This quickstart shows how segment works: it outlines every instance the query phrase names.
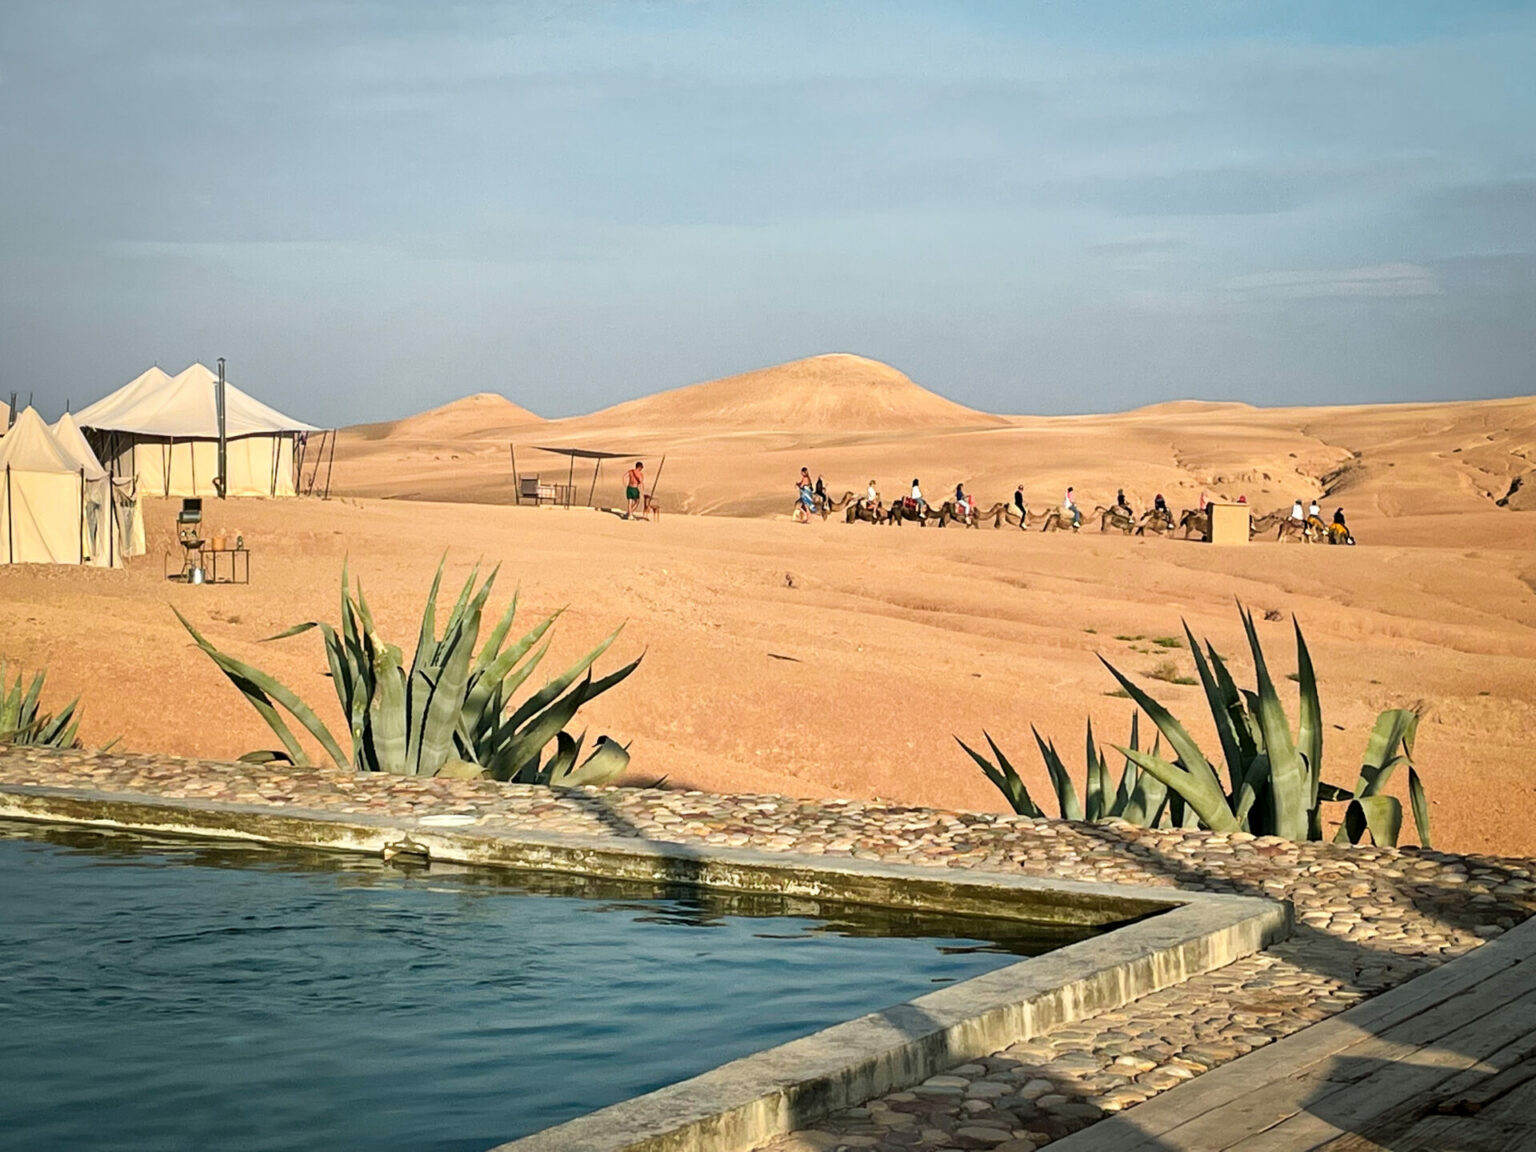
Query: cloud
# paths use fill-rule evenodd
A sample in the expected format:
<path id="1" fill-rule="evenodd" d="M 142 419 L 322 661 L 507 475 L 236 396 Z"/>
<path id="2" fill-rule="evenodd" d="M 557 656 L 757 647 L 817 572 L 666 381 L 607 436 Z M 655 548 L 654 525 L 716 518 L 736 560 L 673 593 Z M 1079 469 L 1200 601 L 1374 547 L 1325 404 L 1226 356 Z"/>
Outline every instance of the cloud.
<path id="1" fill-rule="evenodd" d="M 1290 300 L 1359 297 L 1416 297 L 1441 295 L 1442 291 L 1433 272 L 1422 265 L 1407 263 L 1391 263 L 1364 267 L 1330 271 L 1285 271 L 1244 276 L 1229 280 L 1222 285 L 1223 291 L 1231 296 L 1252 300 Z"/>

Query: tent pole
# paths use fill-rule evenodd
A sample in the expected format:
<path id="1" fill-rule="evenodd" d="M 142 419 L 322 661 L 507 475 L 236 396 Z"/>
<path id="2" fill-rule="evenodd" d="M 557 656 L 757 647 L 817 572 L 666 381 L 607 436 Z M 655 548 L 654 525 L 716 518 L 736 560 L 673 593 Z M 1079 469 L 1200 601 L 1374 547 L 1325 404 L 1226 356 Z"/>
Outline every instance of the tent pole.
<path id="1" fill-rule="evenodd" d="M 511 455 L 511 464 L 514 477 L 514 501 L 516 505 L 521 505 L 521 500 L 520 492 L 521 488 L 520 479 L 517 472 L 515 457 L 515 443 L 509 441 L 509 451 Z"/>
<path id="2" fill-rule="evenodd" d="M 327 467 L 327 479 L 322 499 L 328 500 L 331 486 L 332 474 L 337 432 L 333 428 L 330 432 L 330 449 Z"/>
<path id="3" fill-rule="evenodd" d="M 85 509 L 85 475 L 83 465 L 79 471 L 80 485 L 79 508 L 79 538 L 78 542 L 79 552 L 79 563 L 83 566 L 85 562 L 84 537 L 86 516 Z"/>
<path id="4" fill-rule="evenodd" d="M 666 461 L 666 454 L 664 454 L 656 472 L 653 477 L 649 495 L 653 496 Z"/>
<path id="5" fill-rule="evenodd" d="M 7 529 L 8 563 L 14 563 L 14 535 L 13 502 L 11 486 L 11 467 L 7 462 L 5 475 L 6 481 L 6 511 Z"/>
<path id="6" fill-rule="evenodd" d="M 598 457 L 595 462 L 594 473 L 591 489 L 589 491 L 588 506 L 592 508 L 595 492 L 595 488 L 600 470 L 601 464 L 601 457 Z"/>
<path id="7" fill-rule="evenodd" d="M 227 489 L 227 430 L 225 358 L 220 356 L 217 361 L 218 373 L 216 388 L 216 406 L 218 425 L 218 455 L 217 460 L 218 474 L 215 485 L 218 498 L 225 499 Z"/>
<path id="8" fill-rule="evenodd" d="M 574 485 L 574 462 L 575 456 L 571 455 L 569 458 L 568 481 L 566 497 L 566 507 L 568 511 L 571 507 L 572 493 Z"/>

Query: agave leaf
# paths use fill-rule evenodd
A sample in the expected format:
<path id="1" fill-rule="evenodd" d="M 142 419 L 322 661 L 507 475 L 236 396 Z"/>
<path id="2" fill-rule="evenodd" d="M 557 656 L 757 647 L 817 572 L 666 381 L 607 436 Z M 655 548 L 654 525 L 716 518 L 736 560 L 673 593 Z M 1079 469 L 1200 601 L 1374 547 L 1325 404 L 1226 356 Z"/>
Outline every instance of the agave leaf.
<path id="1" fill-rule="evenodd" d="M 1363 759 L 1356 790 L 1356 796 L 1366 796 L 1378 794 L 1387 784 L 1395 767 L 1411 757 L 1411 750 L 1419 718 L 1418 713 L 1411 709 L 1389 709 L 1380 713 L 1373 727 Z M 1407 755 L 1401 756 L 1394 755 L 1401 744 Z"/>
<path id="2" fill-rule="evenodd" d="M 512 778 L 520 775 L 523 765 L 539 756 L 540 750 L 566 726 L 586 699 L 591 680 L 589 673 L 586 679 L 576 685 L 564 696 L 552 702 L 528 721 L 508 742 L 500 757 L 510 768 Z"/>
<path id="3" fill-rule="evenodd" d="M 1227 832 L 1239 830 L 1239 823 L 1227 803 L 1227 799 L 1215 775 L 1207 769 L 1204 773 L 1191 772 L 1153 754 L 1122 747 L 1118 751 L 1137 764 L 1142 771 L 1160 782 L 1174 794 L 1169 797 L 1171 808 L 1175 799 L 1188 806 L 1204 825 L 1212 831 Z M 1182 820 L 1175 813 L 1175 823 L 1182 826 Z"/>
<path id="4" fill-rule="evenodd" d="M 585 736 L 572 738 L 568 732 L 562 731 L 556 735 L 556 751 L 551 757 L 544 771 L 547 783 L 552 786 L 563 784 L 567 776 L 573 771 Z"/>
<path id="5" fill-rule="evenodd" d="M 1101 820 L 1106 815 L 1107 773 L 1093 737 L 1091 715 L 1086 724 L 1086 746 L 1085 817 L 1089 822 Z"/>
<path id="6" fill-rule="evenodd" d="M 309 761 L 301 746 L 273 705 L 273 700 L 285 709 L 317 740 L 338 766 L 346 767 L 347 760 L 327 727 L 304 701 L 268 674 L 222 653 L 200 634 L 181 613 L 173 607 L 173 612 L 198 645 L 242 692 L 267 722 L 299 765 L 307 765 Z"/>
<path id="7" fill-rule="evenodd" d="M 457 758 L 449 758 L 439 770 L 436 775 L 443 778 L 458 779 L 476 779 L 485 778 L 486 772 L 480 765 Z"/>
<path id="8" fill-rule="evenodd" d="M 1432 847 L 1430 831 L 1430 812 L 1427 797 L 1423 785 L 1415 768 L 1410 763 L 1409 772 L 1409 786 L 1410 800 L 1415 822 L 1417 836 L 1421 846 L 1427 849 Z"/>
<path id="9" fill-rule="evenodd" d="M 1016 813 L 1031 818 L 1041 818 L 1044 814 L 1033 801 L 1026 786 L 1004 754 L 985 730 L 984 737 L 997 760 L 996 766 L 957 737 L 957 742 L 1008 801 Z"/>
<path id="10" fill-rule="evenodd" d="M 594 785 L 610 784 L 619 778 L 626 769 L 630 761 L 630 755 L 626 747 L 606 736 L 599 736 L 592 752 L 582 764 L 566 776 L 563 782 L 565 786 Z"/>
<path id="11" fill-rule="evenodd" d="M 520 594 L 520 589 L 514 591 L 511 601 L 478 653 L 474 668 L 474 672 L 480 672 L 487 668 L 500 653 L 515 616 Z"/>
<path id="12" fill-rule="evenodd" d="M 311 621 L 298 624 L 279 633 L 262 639 L 259 643 L 270 643 L 305 633 L 319 626 L 318 622 Z"/>
<path id="13" fill-rule="evenodd" d="M 1157 777 L 1167 786 L 1193 803 L 1208 827 L 1215 831 L 1238 831 L 1235 819 L 1213 768 L 1179 721 L 1161 705 L 1101 657 L 1101 661 L 1137 705 L 1154 723 L 1163 737 L 1168 739 L 1180 765 L 1180 787 L 1162 775 Z M 1207 817 L 1212 795 L 1220 796 L 1225 816 L 1217 814 Z M 1121 751 L 1144 771 L 1148 770 L 1145 757 L 1122 747 Z M 1210 823 L 1210 819 L 1216 819 L 1220 826 Z"/>
<path id="14" fill-rule="evenodd" d="M 1315 818 L 1318 808 L 1324 733 L 1320 702 L 1315 673 L 1310 654 L 1298 621 L 1292 616 L 1297 652 L 1297 676 L 1299 691 L 1299 718 L 1297 749 L 1307 762 L 1310 779 L 1310 808 Z M 1321 838 L 1319 829 L 1312 838 Z"/>
<path id="15" fill-rule="evenodd" d="M 1252 814 L 1260 805 L 1261 799 L 1267 800 L 1269 767 L 1267 756 L 1263 753 L 1257 753 L 1244 773 L 1232 805 L 1233 810 L 1241 828 L 1246 831 L 1256 832 Z"/>
<path id="16" fill-rule="evenodd" d="M 291 758 L 286 750 L 259 750 L 246 753 L 238 757 L 237 762 L 251 764 L 292 763 Z"/>
<path id="17" fill-rule="evenodd" d="M 499 718 L 500 708 L 488 709 L 497 692 L 502 692 L 501 701 L 508 699 L 540 663 L 550 646 L 546 642 L 525 665 L 518 666 L 523 657 L 545 634 L 562 613 L 563 608 L 542 621 L 516 643 L 483 665 L 477 665 L 474 681 L 466 698 L 464 714 L 477 724 L 482 718 Z M 510 623 L 510 611 L 504 621 Z"/>
<path id="18" fill-rule="evenodd" d="M 1319 786 L 1319 801 L 1323 803 L 1330 803 L 1347 801 L 1355 798 L 1353 793 L 1341 787 L 1323 782 Z"/>
<path id="19" fill-rule="evenodd" d="M 618 637 L 624 626 L 620 625 L 592 650 L 563 673 L 547 683 L 514 711 L 512 718 L 514 723 L 519 723 L 533 716 L 548 706 L 596 662 Z"/>
<path id="20" fill-rule="evenodd" d="M 1237 723 L 1232 713 L 1235 692 L 1229 695 L 1218 680 L 1186 621 L 1181 621 L 1194 662 L 1198 677 L 1202 685 L 1222 749 L 1234 802 L 1239 793 L 1245 766 L 1252 758 L 1244 756 L 1238 737 Z"/>
<path id="21" fill-rule="evenodd" d="M 448 758 L 452 748 L 479 625 L 479 611 L 474 609 L 467 618 L 455 620 L 444 642 L 449 649 L 442 674 L 435 686 L 423 723 L 420 744 L 420 758 L 414 770 L 423 775 L 435 775 Z"/>
<path id="22" fill-rule="evenodd" d="M 35 675 L 25 696 L 21 701 L 17 719 L 23 723 L 32 721 L 37 715 L 38 704 L 46 678 L 46 671 L 40 669 Z M 18 687 L 20 682 L 20 677 L 18 677 Z"/>
<path id="23" fill-rule="evenodd" d="M 1257 716 L 1269 765 L 1268 778 L 1272 834 L 1296 841 L 1304 841 L 1309 835 L 1312 790 L 1310 770 L 1292 740 L 1288 721 L 1269 673 L 1251 614 L 1239 606 L 1255 667 L 1258 690 Z"/>
<path id="24" fill-rule="evenodd" d="M 1402 823 L 1402 808 L 1396 797 L 1378 794 L 1351 800 L 1345 816 L 1345 827 L 1351 843 L 1359 843 L 1365 832 L 1369 831 L 1374 843 L 1384 847 L 1396 847 Z"/>
<path id="25" fill-rule="evenodd" d="M 1084 821 L 1085 811 L 1073 784 L 1068 770 L 1052 743 L 1047 742 L 1032 725 L 1031 730 L 1050 777 L 1053 789 L 1056 795 L 1061 819 L 1065 820 Z"/>
<path id="26" fill-rule="evenodd" d="M 379 771 L 399 775 L 409 774 L 414 766 L 408 766 L 406 760 L 407 736 L 406 730 L 407 718 L 404 680 L 398 647 L 375 640 L 374 695 L 369 704 L 367 736 L 373 759 Z"/>
<path id="27" fill-rule="evenodd" d="M 423 660 L 429 657 L 435 645 L 436 605 L 446 559 L 446 553 L 440 559 L 424 605 L 418 633 L 418 639 L 412 662 L 410 680 L 419 671 Z"/>

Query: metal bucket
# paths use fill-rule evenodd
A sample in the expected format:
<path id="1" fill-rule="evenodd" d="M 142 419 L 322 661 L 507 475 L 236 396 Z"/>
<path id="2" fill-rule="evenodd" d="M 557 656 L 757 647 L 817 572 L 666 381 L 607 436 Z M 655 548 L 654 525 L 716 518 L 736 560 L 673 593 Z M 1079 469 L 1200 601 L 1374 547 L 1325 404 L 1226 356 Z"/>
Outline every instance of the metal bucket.
<path id="1" fill-rule="evenodd" d="M 204 570 L 200 567 L 193 567 L 190 572 L 188 578 L 190 584 L 200 585 L 205 582 Z"/>

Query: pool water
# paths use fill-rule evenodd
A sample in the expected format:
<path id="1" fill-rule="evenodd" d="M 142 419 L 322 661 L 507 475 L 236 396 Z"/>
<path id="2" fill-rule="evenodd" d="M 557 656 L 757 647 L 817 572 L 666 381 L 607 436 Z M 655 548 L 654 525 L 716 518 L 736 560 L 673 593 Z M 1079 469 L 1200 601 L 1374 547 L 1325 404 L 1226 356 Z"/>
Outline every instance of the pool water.
<path id="1" fill-rule="evenodd" d="M 1093 930 L 1040 928 L 1009 921 L 965 921 L 769 898 L 654 889 L 569 877 L 443 867 L 400 869 L 368 858 L 0 822 L 0 1145 L 22 1149 L 339 1149 L 479 1150 L 701 1072 L 730 1060 L 1091 934 Z"/>

